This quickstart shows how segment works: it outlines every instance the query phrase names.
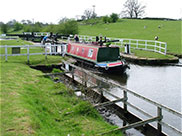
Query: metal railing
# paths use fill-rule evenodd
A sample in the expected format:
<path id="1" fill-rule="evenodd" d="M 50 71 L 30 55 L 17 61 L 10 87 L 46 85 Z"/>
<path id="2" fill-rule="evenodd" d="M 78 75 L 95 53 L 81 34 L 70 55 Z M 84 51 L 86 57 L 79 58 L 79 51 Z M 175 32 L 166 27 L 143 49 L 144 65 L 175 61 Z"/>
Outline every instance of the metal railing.
<path id="1" fill-rule="evenodd" d="M 156 102 L 137 93 L 131 90 L 124 87 L 123 86 L 112 81 L 109 81 L 106 79 L 96 75 L 82 68 L 76 66 L 65 61 L 64 60 L 64 64 L 68 66 L 66 67 L 72 67 L 71 70 L 73 80 L 77 78 L 82 78 L 80 80 L 82 84 L 90 88 L 97 86 L 100 87 L 100 83 L 99 82 L 105 83 L 109 86 L 113 86 L 119 88 L 122 92 L 123 90 L 123 97 L 120 97 L 115 94 L 114 94 L 107 89 L 105 89 L 101 87 L 101 89 L 99 89 L 99 93 L 105 96 L 105 97 L 109 96 L 115 99 L 110 101 L 111 104 L 119 102 L 122 102 L 123 104 L 123 108 L 126 112 L 128 111 L 130 112 L 128 108 L 129 107 L 137 111 L 149 119 L 146 120 L 144 118 L 142 121 L 134 123 L 124 127 L 119 128 L 120 130 L 124 130 L 132 128 L 139 126 L 142 126 L 149 123 L 156 122 L 157 122 L 157 126 L 155 126 L 159 133 L 161 133 L 163 132 L 162 128 L 164 127 L 171 131 L 175 134 L 180 136 L 181 134 L 182 136 L 182 131 L 169 123 L 167 123 L 164 119 L 167 115 L 162 112 L 164 111 L 171 114 L 180 120 L 182 120 L 182 113 L 173 109 L 169 108 L 169 107 Z M 157 113 L 156 111 L 157 116 L 151 115 L 151 113 L 144 110 L 129 101 L 129 97 L 131 97 L 130 95 L 134 96 L 134 97 L 138 98 L 144 102 L 143 104 L 150 104 L 156 107 L 157 109 Z M 106 105 L 110 104 L 107 101 L 106 103 L 102 103 L 98 105 L 95 106 Z M 80 75 L 74 72 L 76 70 L 78 70 L 83 73 Z M 94 82 L 96 81 L 91 79 L 93 78 L 97 80 L 97 82 Z"/>
<path id="2" fill-rule="evenodd" d="M 115 42 L 111 44 L 116 45 L 122 48 L 123 47 L 127 44 L 131 45 L 130 46 L 130 48 L 143 50 L 155 52 L 165 55 L 166 55 L 167 49 L 167 43 L 165 42 L 158 41 L 148 40 L 134 39 L 118 38 L 107 37 L 107 39 L 112 40 L 119 40 L 119 42 Z M 93 36 L 79 35 L 80 41 L 87 42 L 95 41 L 97 37 Z"/>

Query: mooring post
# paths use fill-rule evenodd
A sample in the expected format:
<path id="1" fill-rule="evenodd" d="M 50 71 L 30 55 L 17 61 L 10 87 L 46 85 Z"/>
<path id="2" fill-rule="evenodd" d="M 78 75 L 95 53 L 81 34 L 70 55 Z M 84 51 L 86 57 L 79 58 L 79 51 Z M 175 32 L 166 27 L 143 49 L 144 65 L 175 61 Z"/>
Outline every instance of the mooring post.
<path id="1" fill-rule="evenodd" d="M 126 114 L 127 112 L 127 104 L 126 103 L 128 99 L 127 95 L 127 91 L 124 90 L 123 92 L 124 94 L 124 110 Z"/>
<path id="2" fill-rule="evenodd" d="M 5 45 L 5 60 L 7 63 L 7 58 L 8 54 L 7 49 L 7 45 Z"/>
<path id="3" fill-rule="evenodd" d="M 158 136 L 160 136 L 162 132 L 162 128 L 161 121 L 163 117 L 162 114 L 162 108 L 161 107 L 157 107 L 158 116 L 160 119 L 158 121 L 157 126 L 158 132 Z"/>

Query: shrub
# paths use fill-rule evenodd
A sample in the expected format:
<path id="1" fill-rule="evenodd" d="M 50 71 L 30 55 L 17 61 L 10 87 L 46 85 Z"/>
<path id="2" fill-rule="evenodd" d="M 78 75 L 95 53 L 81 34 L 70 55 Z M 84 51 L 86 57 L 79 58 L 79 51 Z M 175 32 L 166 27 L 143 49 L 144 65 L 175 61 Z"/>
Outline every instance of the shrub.
<path id="1" fill-rule="evenodd" d="M 110 16 L 112 24 L 113 23 L 117 22 L 118 18 L 119 20 L 118 14 L 114 13 L 113 12 Z"/>
<path id="2" fill-rule="evenodd" d="M 63 34 L 77 34 L 78 32 L 78 25 L 76 21 L 72 20 L 68 21 L 65 23 L 64 24 Z"/>
<path id="3" fill-rule="evenodd" d="M 105 23 L 109 23 L 110 22 L 110 18 L 108 16 L 104 16 L 103 19 L 104 24 Z"/>
<path id="4" fill-rule="evenodd" d="M 60 73 L 63 72 L 59 69 L 53 68 L 52 73 Z"/>
<path id="5" fill-rule="evenodd" d="M 93 108 L 90 103 L 86 102 L 82 101 L 84 102 L 81 102 L 77 105 L 74 107 L 74 112 L 78 114 L 85 115 L 96 118 L 100 117 L 99 116 L 98 111 L 97 113 L 96 109 Z"/>

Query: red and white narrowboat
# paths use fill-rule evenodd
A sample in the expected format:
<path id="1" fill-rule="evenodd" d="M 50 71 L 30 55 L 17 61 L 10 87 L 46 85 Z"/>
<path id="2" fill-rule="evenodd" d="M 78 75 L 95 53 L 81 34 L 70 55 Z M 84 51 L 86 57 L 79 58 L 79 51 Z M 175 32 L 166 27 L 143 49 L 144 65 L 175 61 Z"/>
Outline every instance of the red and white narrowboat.
<path id="1" fill-rule="evenodd" d="M 100 46 L 96 44 L 89 43 L 85 44 L 86 43 L 69 42 L 67 46 L 67 55 L 74 57 L 77 61 L 82 62 L 91 66 L 98 69 L 98 70 L 110 72 L 113 71 L 125 72 L 126 68 L 128 67 L 123 60 L 121 60 L 120 56 L 120 52 L 119 47 L 109 46 L 111 47 L 105 46 Z"/>

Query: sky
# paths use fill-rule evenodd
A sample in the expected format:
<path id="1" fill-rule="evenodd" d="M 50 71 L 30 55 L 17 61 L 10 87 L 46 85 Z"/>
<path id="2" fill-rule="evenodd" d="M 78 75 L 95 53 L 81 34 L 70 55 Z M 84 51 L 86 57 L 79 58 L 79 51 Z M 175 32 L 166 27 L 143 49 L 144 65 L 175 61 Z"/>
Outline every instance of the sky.
<path id="1" fill-rule="evenodd" d="M 30 20 L 34 22 L 38 22 L 39 21 L 45 23 L 57 23 L 60 19 L 65 17 L 70 18 L 75 18 L 80 16 L 84 14 L 84 10 L 89 9 L 93 9 L 93 5 L 95 5 L 95 11 L 98 16 L 109 15 L 113 13 L 117 13 L 117 14 L 121 13 L 124 4 L 126 0 L 0 0 L 0 21 L 6 23 L 11 20 L 14 19 L 18 21 L 20 21 L 24 19 L 26 20 Z M 160 17 L 177 19 L 182 18 L 182 0 L 137 0 L 140 2 L 145 5 L 146 5 L 145 13 L 144 17 Z"/>

